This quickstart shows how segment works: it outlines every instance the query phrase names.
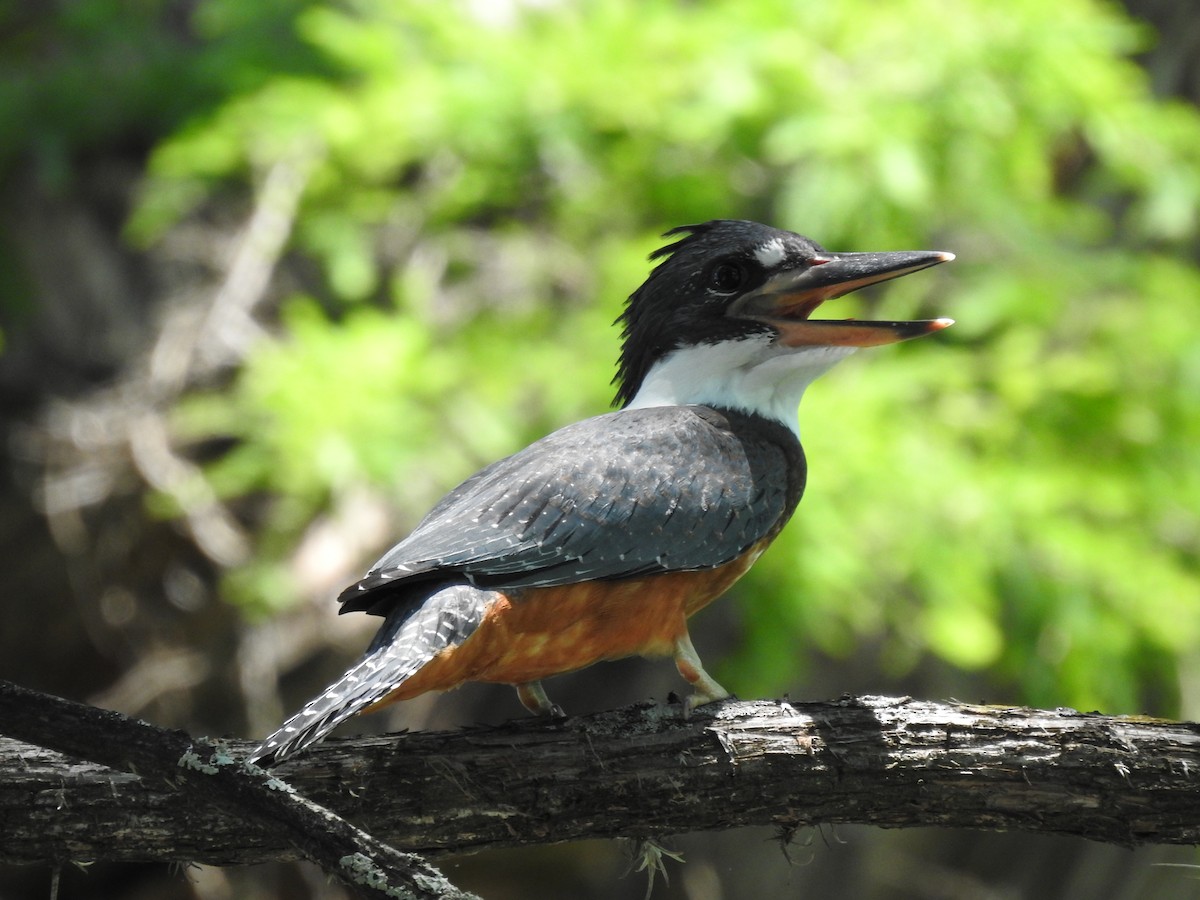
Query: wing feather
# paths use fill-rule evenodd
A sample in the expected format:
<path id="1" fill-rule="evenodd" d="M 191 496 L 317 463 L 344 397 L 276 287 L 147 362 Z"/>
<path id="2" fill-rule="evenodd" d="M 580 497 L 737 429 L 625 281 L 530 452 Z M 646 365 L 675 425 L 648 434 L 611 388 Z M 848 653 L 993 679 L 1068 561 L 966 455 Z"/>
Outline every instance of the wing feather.
<path id="1" fill-rule="evenodd" d="M 483 587 L 512 588 L 561 585 L 585 580 L 621 578 L 659 572 L 712 568 L 730 561 L 787 521 L 804 487 L 804 460 L 794 434 L 781 427 L 748 427 L 749 416 L 699 407 L 666 407 L 615 412 L 571 425 L 480 471 L 445 496 L 404 540 L 387 552 L 362 580 L 342 593 L 343 612 L 360 609 L 383 611 L 392 599 L 428 579 L 462 578 Z"/>

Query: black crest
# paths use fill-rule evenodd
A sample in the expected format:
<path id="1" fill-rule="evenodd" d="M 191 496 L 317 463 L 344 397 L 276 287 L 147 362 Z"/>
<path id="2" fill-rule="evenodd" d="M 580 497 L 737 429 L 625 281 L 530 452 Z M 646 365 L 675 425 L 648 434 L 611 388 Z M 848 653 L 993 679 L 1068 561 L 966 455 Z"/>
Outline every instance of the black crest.
<path id="1" fill-rule="evenodd" d="M 756 327 L 724 316 L 725 309 L 736 295 L 760 286 L 769 274 L 754 252 L 771 241 L 780 240 L 784 255 L 773 268 L 784 268 L 822 251 L 819 245 L 802 236 L 750 221 L 734 220 L 714 220 L 703 223 L 678 226 L 666 232 L 663 237 L 680 237 L 652 253 L 648 259 L 659 262 L 643 284 L 628 298 L 626 308 L 614 323 L 622 326 L 623 347 L 613 383 L 617 385 L 615 404 L 622 407 L 632 401 L 653 363 L 671 351 L 683 346 L 737 337 Z M 718 290 L 721 266 L 736 265 L 741 279 L 736 292 Z"/>

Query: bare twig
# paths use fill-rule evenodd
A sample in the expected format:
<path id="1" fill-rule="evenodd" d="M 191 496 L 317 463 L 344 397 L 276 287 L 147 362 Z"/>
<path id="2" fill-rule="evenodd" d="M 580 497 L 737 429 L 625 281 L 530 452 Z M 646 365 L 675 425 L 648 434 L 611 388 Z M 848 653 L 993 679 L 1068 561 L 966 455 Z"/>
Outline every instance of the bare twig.
<path id="1" fill-rule="evenodd" d="M 285 248 L 316 155 L 306 148 L 273 164 L 265 173 L 256 193 L 253 210 L 235 243 L 220 281 L 199 306 L 191 297 L 169 308 L 146 356 L 134 360 L 116 382 L 77 400 L 53 402 L 37 429 L 31 429 L 28 444 L 45 458 L 41 504 L 56 535 L 79 532 L 71 523 L 81 508 L 101 504 L 117 489 L 129 489 L 131 471 L 149 487 L 175 498 L 197 547 L 219 566 L 231 566 L 246 561 L 247 539 L 235 519 L 220 501 L 199 468 L 176 452 L 167 429 L 166 413 L 185 391 L 217 370 L 237 365 L 263 333 L 253 318 L 254 309 L 268 296 L 268 285 Z"/>

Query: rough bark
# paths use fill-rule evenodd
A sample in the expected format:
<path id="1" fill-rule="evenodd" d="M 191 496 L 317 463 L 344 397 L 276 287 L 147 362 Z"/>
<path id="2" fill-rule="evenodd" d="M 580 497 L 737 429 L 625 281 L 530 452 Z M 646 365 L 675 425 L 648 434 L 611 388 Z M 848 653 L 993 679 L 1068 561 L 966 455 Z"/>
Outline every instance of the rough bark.
<path id="1" fill-rule="evenodd" d="M 16 750 L 15 757 L 5 756 L 3 763 L 15 762 L 14 771 L 0 770 L 0 861 L 63 861 L 69 859 L 187 859 L 168 847 L 194 830 L 201 833 L 223 822 L 222 834 L 235 843 L 261 835 L 318 864 L 365 900 L 400 898 L 407 900 L 476 900 L 475 896 L 457 889 L 419 856 L 399 851 L 357 828 L 258 767 L 241 764 L 236 748 L 156 727 L 127 717 L 0 682 L 0 727 L 18 740 L 4 741 Z M 99 783 L 108 787 L 96 803 L 79 802 L 79 775 L 86 779 L 99 771 Z M 31 857 L 19 850 L 22 839 L 33 837 L 30 828 L 55 834 L 46 850 Z M 130 777 L 151 806 L 131 808 L 118 804 Z M 117 843 L 150 848 L 158 837 L 160 852 L 134 850 L 132 858 L 108 843 L 119 834 Z M 34 759 L 43 755 L 24 741 L 55 748 L 47 767 Z M 87 851 L 70 838 L 72 829 L 85 837 Z M 168 814 L 156 827 L 155 811 Z M 104 765 L 79 765 L 72 757 Z M 31 784 L 23 778 L 31 773 L 41 774 Z"/>
<path id="2" fill-rule="evenodd" d="M 866 823 L 886 827 L 929 825 L 1067 834 L 1123 845 L 1200 842 L 1200 726 L 1154 719 L 875 697 L 845 698 L 832 702 L 732 701 L 703 708 L 684 721 L 677 706 L 639 705 L 564 721 L 520 720 L 497 727 L 328 741 L 281 765 L 276 773 L 313 802 L 328 807 L 401 850 L 432 853 L 615 836 L 646 837 L 689 831 L 774 823 L 785 837 L 800 826 L 822 823 Z M 62 728 L 57 707 L 46 713 L 41 738 L 14 728 L 0 690 L 0 728 L 18 739 L 0 740 L 0 860 L 191 860 L 216 864 L 254 863 L 309 854 L 292 833 L 244 799 L 231 803 L 163 778 L 162 771 L 178 771 L 190 738 L 130 721 L 141 732 L 96 748 L 96 735 L 75 732 L 67 742 L 44 738 Z M 56 745 L 90 764 L 30 745 L 31 741 Z M 227 754 L 240 759 L 251 742 L 223 743 Z M 151 748 L 147 734 L 170 735 L 174 742 Z M 144 743 L 137 754 L 123 743 L 128 739 Z M 121 760 L 136 760 L 140 778 Z M 159 759 L 151 773 L 146 755 Z"/>

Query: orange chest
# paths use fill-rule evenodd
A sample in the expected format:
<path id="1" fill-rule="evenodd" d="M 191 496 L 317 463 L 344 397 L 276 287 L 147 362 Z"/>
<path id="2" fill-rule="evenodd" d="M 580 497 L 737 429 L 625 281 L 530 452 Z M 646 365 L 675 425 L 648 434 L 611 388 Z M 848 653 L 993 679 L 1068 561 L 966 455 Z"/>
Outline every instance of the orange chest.
<path id="1" fill-rule="evenodd" d="M 413 697 L 430 690 L 447 690 L 470 680 L 518 685 L 583 668 L 597 662 L 634 655 L 670 656 L 677 640 L 687 632 L 687 618 L 720 596 L 749 569 L 765 547 L 765 541 L 731 563 L 713 569 L 504 592 L 489 592 L 490 606 L 481 624 L 463 644 L 444 650 L 407 681 L 389 701 Z"/>
<path id="2" fill-rule="evenodd" d="M 497 640 L 515 649 L 501 654 L 508 657 L 525 644 L 561 664 L 580 659 L 572 668 L 631 655 L 659 656 L 672 654 L 675 641 L 686 632 L 686 619 L 719 597 L 749 569 L 762 550 L 756 548 L 733 562 L 719 568 L 527 590 L 500 601 L 493 607 Z"/>

